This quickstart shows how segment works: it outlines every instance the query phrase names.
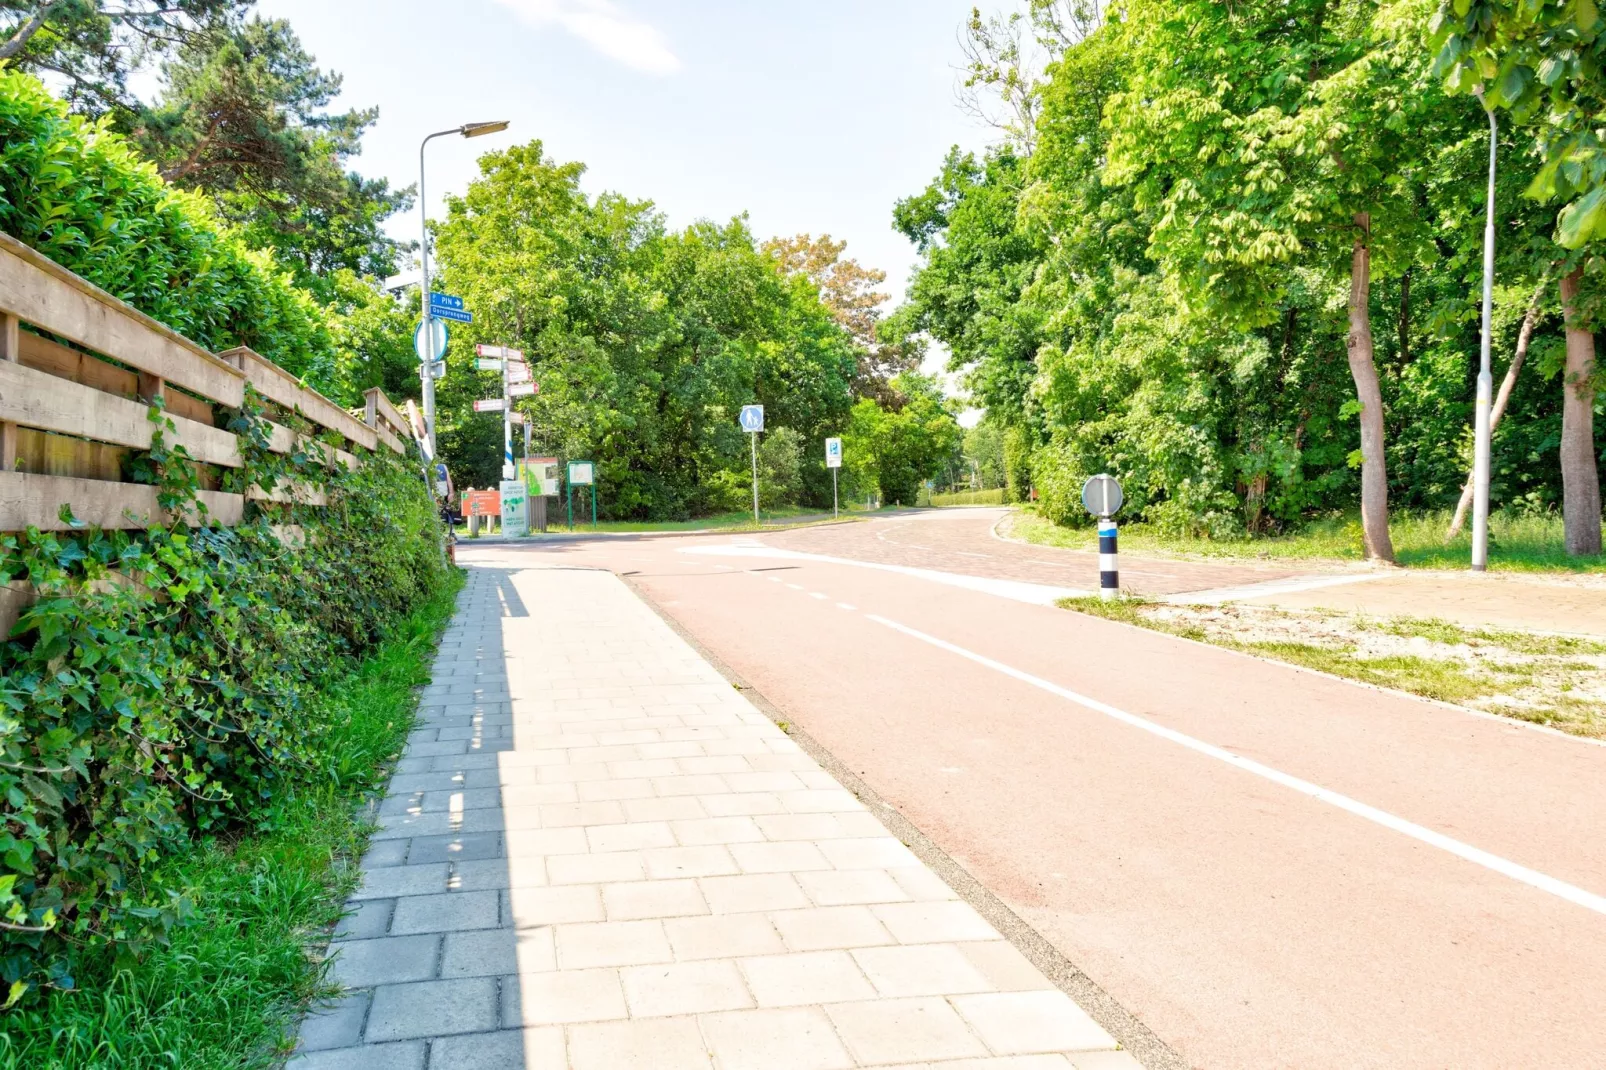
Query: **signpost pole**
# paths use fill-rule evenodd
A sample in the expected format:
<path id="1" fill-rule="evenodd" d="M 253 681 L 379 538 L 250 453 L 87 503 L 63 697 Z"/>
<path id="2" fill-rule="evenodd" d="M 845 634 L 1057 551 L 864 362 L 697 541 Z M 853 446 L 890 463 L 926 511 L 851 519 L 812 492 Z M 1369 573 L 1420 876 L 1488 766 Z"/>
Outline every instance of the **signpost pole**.
<path id="1" fill-rule="evenodd" d="M 504 357 L 501 362 L 502 366 L 503 428 L 503 447 L 502 480 L 512 480 L 515 476 L 513 461 L 511 407 L 511 398 L 509 394 L 509 375 L 508 371 L 509 361 Z"/>
<path id="2" fill-rule="evenodd" d="M 1098 522 L 1099 560 L 1100 576 L 1100 596 L 1102 600 L 1115 600 L 1119 594 L 1118 551 L 1118 531 L 1116 522 L 1112 518 L 1102 517 Z"/>
<path id="3" fill-rule="evenodd" d="M 588 493 L 591 501 L 592 519 L 592 524 L 594 531 L 597 526 L 596 485 L 594 481 L 589 487 Z"/>
<path id="4" fill-rule="evenodd" d="M 573 522 L 572 495 L 573 488 L 572 483 L 566 481 L 566 500 L 567 522 L 568 529 L 571 533 L 574 527 Z"/>
<path id="5" fill-rule="evenodd" d="M 750 432 L 752 451 L 752 477 L 753 511 L 755 524 L 760 523 L 759 504 L 759 494 L 756 445 L 757 439 L 757 432 Z"/>
<path id="6" fill-rule="evenodd" d="M 837 518 L 839 509 L 838 502 L 838 482 L 837 469 L 832 467 L 833 485 L 833 519 Z"/>

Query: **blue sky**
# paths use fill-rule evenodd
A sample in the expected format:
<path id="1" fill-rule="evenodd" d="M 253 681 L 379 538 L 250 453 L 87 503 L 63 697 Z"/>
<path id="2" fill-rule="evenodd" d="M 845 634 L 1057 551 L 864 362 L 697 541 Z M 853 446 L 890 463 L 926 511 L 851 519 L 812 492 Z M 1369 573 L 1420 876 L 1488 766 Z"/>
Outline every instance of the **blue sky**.
<path id="1" fill-rule="evenodd" d="M 475 156 L 489 148 L 540 138 L 551 156 L 587 164 L 586 191 L 612 190 L 655 201 L 674 225 L 748 212 L 756 234 L 828 233 L 849 242 L 848 255 L 888 271 L 891 292 L 901 295 L 915 252 L 889 224 L 893 201 L 924 188 L 952 143 L 978 149 L 991 138 L 953 103 L 956 32 L 971 7 L 966 0 L 550 0 L 261 0 L 262 14 L 287 18 L 320 64 L 345 75 L 343 106 L 379 106 L 380 116 L 356 169 L 403 186 L 416 182 L 418 142 L 425 133 L 478 119 L 511 119 L 510 131 L 476 140 L 438 139 L 429 146 L 429 199 L 436 214 L 442 193 L 462 190 L 475 173 Z M 416 214 L 392 224 L 398 236 L 416 237 Z"/>

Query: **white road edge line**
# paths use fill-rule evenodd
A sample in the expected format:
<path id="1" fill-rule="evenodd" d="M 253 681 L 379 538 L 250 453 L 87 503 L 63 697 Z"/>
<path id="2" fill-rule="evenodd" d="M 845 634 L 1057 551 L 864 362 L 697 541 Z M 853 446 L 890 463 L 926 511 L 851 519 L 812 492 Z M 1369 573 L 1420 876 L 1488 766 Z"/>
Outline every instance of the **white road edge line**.
<path id="1" fill-rule="evenodd" d="M 971 651 L 879 615 L 867 614 L 867 619 L 991 669 L 1203 755 L 1225 763 L 1409 837 L 1594 912 L 1606 916 L 1606 897 L 1590 892 L 1330 790 L 1086 696 L 983 655 Z"/>

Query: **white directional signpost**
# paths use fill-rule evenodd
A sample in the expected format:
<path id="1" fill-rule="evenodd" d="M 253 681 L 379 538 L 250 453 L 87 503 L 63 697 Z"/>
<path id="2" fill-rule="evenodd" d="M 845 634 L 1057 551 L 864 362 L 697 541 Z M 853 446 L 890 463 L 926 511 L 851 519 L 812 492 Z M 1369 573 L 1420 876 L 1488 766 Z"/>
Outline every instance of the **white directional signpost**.
<path id="1" fill-rule="evenodd" d="M 1118 557 L 1118 531 L 1113 516 L 1123 504 L 1124 496 L 1118 481 L 1110 475 L 1100 474 L 1087 479 L 1082 490 L 1081 500 L 1088 511 L 1098 517 L 1100 580 L 1100 596 L 1105 600 L 1115 599 L 1119 592 Z"/>
<path id="2" fill-rule="evenodd" d="M 826 466 L 831 470 L 833 481 L 833 517 L 838 516 L 838 498 L 837 491 L 838 471 L 842 464 L 842 441 L 838 436 L 825 439 Z"/>
<path id="3" fill-rule="evenodd" d="M 536 393 L 538 388 L 530 379 L 530 369 L 523 361 L 523 351 L 503 346 L 481 344 L 476 347 L 476 370 L 501 372 L 503 398 L 497 399 L 494 409 L 486 402 L 476 402 L 476 411 L 503 411 L 503 455 L 502 478 L 504 486 L 517 479 L 512 440 L 512 424 L 516 421 L 511 399 Z"/>
<path id="4" fill-rule="evenodd" d="M 764 409 L 762 405 L 753 404 L 743 406 L 740 412 L 739 421 L 741 428 L 750 435 L 752 448 L 753 511 L 755 523 L 759 523 L 759 491 L 757 465 L 757 437 L 764 427 Z"/>
<path id="5" fill-rule="evenodd" d="M 477 412 L 500 412 L 504 410 L 504 400 L 499 398 L 476 400 L 473 404 L 473 409 Z"/>

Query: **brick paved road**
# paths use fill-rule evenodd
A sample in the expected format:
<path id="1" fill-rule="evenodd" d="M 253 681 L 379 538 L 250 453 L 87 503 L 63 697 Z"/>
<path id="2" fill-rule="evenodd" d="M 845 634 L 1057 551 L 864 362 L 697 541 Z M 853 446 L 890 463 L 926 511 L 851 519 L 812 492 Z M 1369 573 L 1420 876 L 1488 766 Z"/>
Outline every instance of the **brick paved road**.
<path id="1" fill-rule="evenodd" d="M 332 945 L 333 973 L 350 994 L 305 1022 L 293 1070 L 491 1070 L 495 1068 L 806 1070 L 877 1066 L 917 1070 L 1121 1070 L 1139 1065 L 871 815 L 612 576 L 595 570 L 475 567 L 423 698 L 422 717 L 392 784 L 352 910 Z"/>

